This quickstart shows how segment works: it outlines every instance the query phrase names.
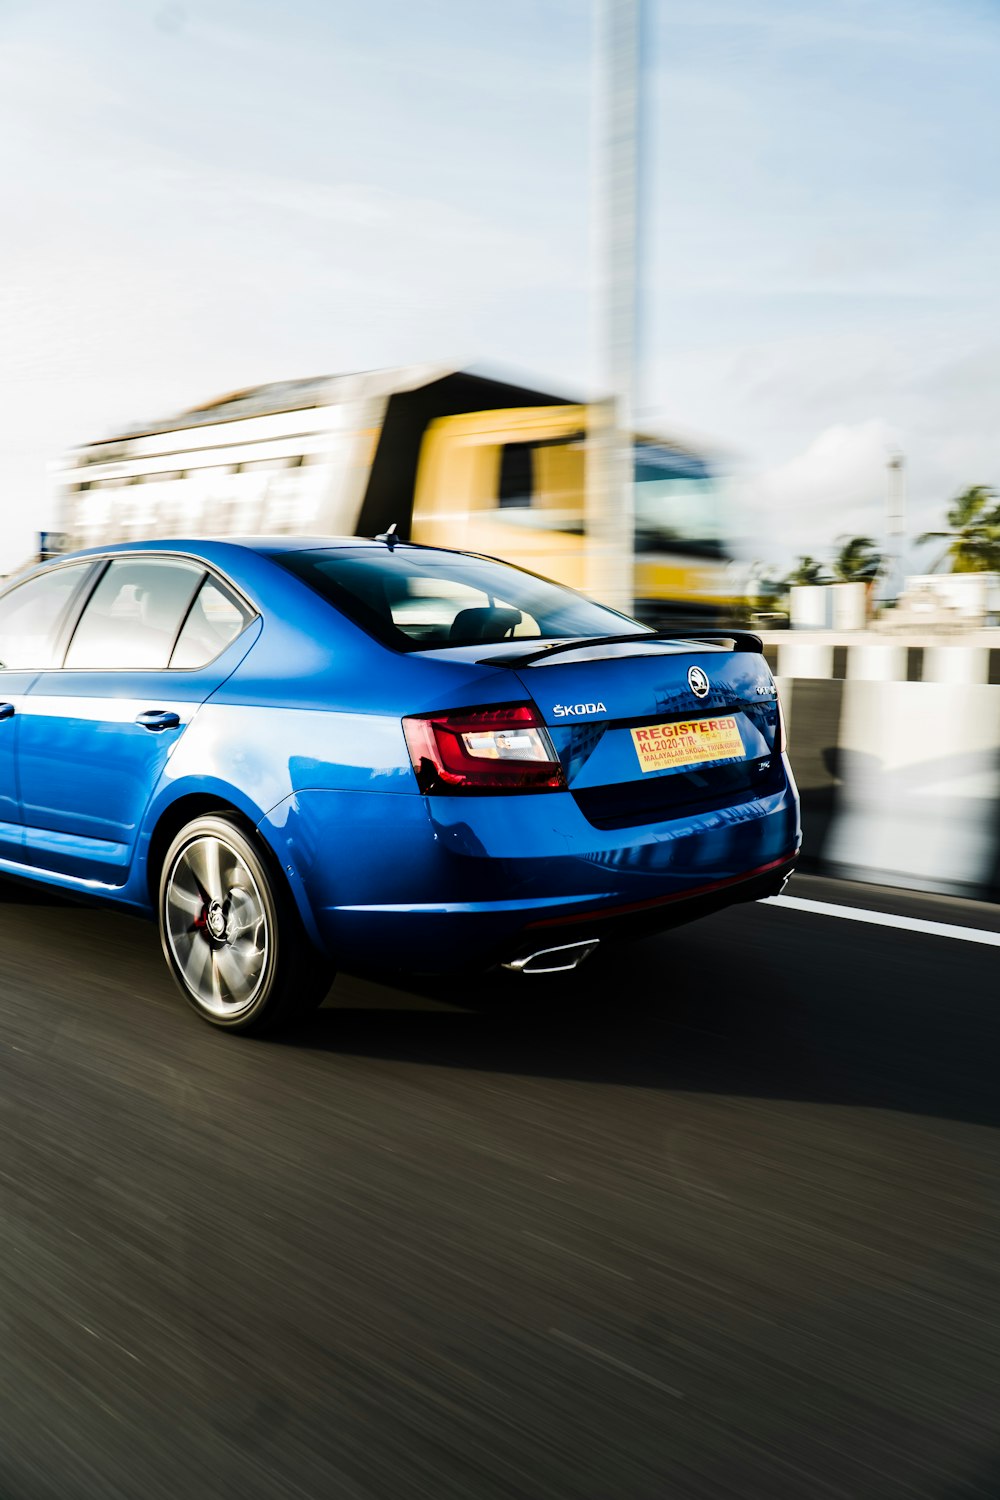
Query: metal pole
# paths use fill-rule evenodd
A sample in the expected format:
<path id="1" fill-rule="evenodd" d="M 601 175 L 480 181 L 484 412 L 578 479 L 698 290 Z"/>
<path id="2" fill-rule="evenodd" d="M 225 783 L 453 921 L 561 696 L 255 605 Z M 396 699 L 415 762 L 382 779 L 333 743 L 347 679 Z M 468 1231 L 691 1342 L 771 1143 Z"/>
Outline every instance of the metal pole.
<path id="1" fill-rule="evenodd" d="M 887 469 L 886 510 L 886 547 L 881 569 L 881 581 L 880 594 L 883 602 L 898 596 L 902 581 L 898 575 L 902 540 L 904 532 L 905 486 L 905 464 L 904 455 L 897 451 L 889 457 Z"/>
<path id="2" fill-rule="evenodd" d="M 594 407 L 588 444 L 585 516 L 586 548 L 585 578 L 587 593 L 627 613 L 632 612 L 634 588 L 634 464 L 632 447 L 634 427 L 637 322 L 641 0 L 596 0 L 596 39 L 595 52 L 597 105 L 596 236 L 598 252 L 597 324 L 600 379 L 607 396 Z"/>
<path id="3" fill-rule="evenodd" d="M 905 460 L 902 452 L 896 452 L 889 462 L 890 483 L 889 490 L 889 534 L 897 539 L 903 536 L 905 524 Z"/>

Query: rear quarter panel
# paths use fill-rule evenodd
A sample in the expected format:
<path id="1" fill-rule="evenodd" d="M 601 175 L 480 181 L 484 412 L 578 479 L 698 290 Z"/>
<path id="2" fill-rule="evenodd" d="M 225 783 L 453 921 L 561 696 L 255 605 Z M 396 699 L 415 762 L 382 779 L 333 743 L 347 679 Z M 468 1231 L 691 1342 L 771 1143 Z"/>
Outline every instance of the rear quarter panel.
<path id="1" fill-rule="evenodd" d="M 402 729 L 403 715 L 521 697 L 523 692 L 512 672 L 469 662 L 448 663 L 392 652 L 370 638 L 295 580 L 279 578 L 270 599 L 263 605 L 259 637 L 236 670 L 198 711 L 167 765 L 147 810 L 137 866 L 144 867 L 157 824 L 181 798 L 207 795 L 234 806 L 268 838 L 291 883 L 304 918 L 310 918 L 299 862 L 335 857 L 341 868 L 378 858 L 384 865 L 390 836 L 395 857 L 405 863 L 402 805 L 408 806 L 407 826 L 430 831 L 425 808 L 415 781 Z M 293 853 L 281 832 L 292 816 L 298 795 L 313 790 L 343 796 L 342 811 L 327 819 L 325 840 L 337 826 L 344 830 L 340 848 L 310 851 L 306 820 L 298 818 L 299 838 Z M 142 902 L 146 876 L 140 867 L 133 874 L 131 895 Z M 372 792 L 384 795 L 359 801 L 356 794 Z"/>

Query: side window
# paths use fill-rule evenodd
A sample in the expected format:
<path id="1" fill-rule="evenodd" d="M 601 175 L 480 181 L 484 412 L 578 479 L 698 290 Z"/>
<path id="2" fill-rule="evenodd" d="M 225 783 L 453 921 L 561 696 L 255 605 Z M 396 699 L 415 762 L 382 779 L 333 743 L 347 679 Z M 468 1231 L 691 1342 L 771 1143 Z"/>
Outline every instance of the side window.
<path id="1" fill-rule="evenodd" d="M 57 665 L 56 655 L 60 642 L 59 637 L 70 607 L 86 577 L 92 571 L 93 563 L 87 562 L 59 567 L 33 578 L 14 588 L 0 599 L 0 669 L 45 669 Z"/>
<path id="2" fill-rule="evenodd" d="M 499 448 L 499 468 L 496 499 L 496 516 L 503 522 L 526 529 L 582 534 L 585 485 L 585 445 L 583 432 L 567 437 L 501 444 Z"/>
<path id="3" fill-rule="evenodd" d="M 235 599 L 233 595 L 215 580 L 207 578 L 196 597 L 185 622 L 170 661 L 170 668 L 194 668 L 207 664 L 220 654 L 244 629 L 252 617 L 249 611 Z"/>
<path id="4" fill-rule="evenodd" d="M 193 596 L 205 575 L 202 567 L 178 560 L 124 558 L 111 561 L 90 599 L 75 632 L 65 662 L 66 668 L 100 670 L 131 669 L 159 670 L 167 667 L 179 630 Z"/>

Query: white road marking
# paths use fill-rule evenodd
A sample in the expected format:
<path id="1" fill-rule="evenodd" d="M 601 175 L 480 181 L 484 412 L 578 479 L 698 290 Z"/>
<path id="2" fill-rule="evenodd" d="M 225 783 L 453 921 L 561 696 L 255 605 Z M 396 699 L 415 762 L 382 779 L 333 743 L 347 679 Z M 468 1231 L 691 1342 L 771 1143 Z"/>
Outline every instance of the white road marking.
<path id="1" fill-rule="evenodd" d="M 763 899 L 763 904 L 770 904 L 814 914 L 838 918 L 989 946 L 1000 947 L 1000 932 L 983 931 L 975 928 L 911 917 L 783 895 Z"/>

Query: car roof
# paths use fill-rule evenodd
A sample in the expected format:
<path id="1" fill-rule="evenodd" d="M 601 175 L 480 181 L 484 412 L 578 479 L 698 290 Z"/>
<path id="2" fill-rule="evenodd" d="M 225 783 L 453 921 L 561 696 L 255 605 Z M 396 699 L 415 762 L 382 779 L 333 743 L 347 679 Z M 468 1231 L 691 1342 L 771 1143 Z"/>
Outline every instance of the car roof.
<path id="1" fill-rule="evenodd" d="M 226 550 L 235 548 L 262 554 L 291 553 L 300 551 L 366 548 L 372 550 L 385 549 L 386 542 L 373 538 L 323 536 L 258 536 L 163 538 L 119 542 L 86 548 L 63 556 L 67 557 L 110 556 L 143 552 L 163 553 L 167 552 L 203 556 L 208 560 L 225 555 Z M 429 548 L 394 538 L 390 547 L 416 551 L 453 552 L 457 549 Z M 62 556 L 50 558 L 49 563 L 62 560 Z"/>
<path id="2" fill-rule="evenodd" d="M 307 551 L 363 550 L 388 556 L 395 552 L 445 557 L 468 557 L 482 555 L 456 549 L 426 546 L 393 538 L 388 547 L 384 540 L 368 537 L 304 536 L 188 537 L 158 538 L 116 542 L 49 556 L 38 563 L 0 580 L 0 594 L 4 594 L 48 569 L 81 560 L 148 554 L 171 555 L 202 561 L 239 581 L 241 554 L 266 559 L 270 556 Z"/>

